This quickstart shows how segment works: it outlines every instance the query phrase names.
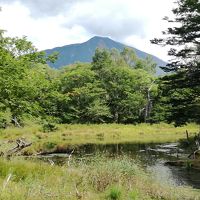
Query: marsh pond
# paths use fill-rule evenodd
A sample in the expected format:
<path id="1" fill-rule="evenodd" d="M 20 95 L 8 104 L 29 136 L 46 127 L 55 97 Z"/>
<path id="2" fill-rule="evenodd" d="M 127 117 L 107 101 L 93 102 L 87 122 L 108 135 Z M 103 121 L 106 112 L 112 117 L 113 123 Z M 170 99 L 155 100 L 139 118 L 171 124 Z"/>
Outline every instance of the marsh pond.
<path id="1" fill-rule="evenodd" d="M 151 143 L 147 144 L 135 143 L 121 143 L 119 144 L 88 144 L 80 145 L 72 149 L 68 149 L 62 152 L 56 152 L 44 155 L 40 155 L 38 158 L 46 162 L 50 162 L 59 165 L 65 165 L 68 161 L 69 155 L 71 155 L 72 159 L 82 161 L 80 160 L 85 160 L 89 161 L 94 155 L 101 155 L 109 157 L 121 157 L 126 156 L 140 163 L 144 167 L 147 172 L 151 172 L 155 180 L 162 184 L 165 184 L 173 186 L 190 186 L 197 189 L 200 189 L 200 170 L 193 168 L 187 163 L 180 166 L 173 166 L 168 164 L 169 162 L 173 162 L 179 159 L 183 159 L 187 158 L 188 154 L 187 150 L 181 149 L 178 143 L 153 144 Z M 70 153 L 73 151 L 73 154 Z"/>

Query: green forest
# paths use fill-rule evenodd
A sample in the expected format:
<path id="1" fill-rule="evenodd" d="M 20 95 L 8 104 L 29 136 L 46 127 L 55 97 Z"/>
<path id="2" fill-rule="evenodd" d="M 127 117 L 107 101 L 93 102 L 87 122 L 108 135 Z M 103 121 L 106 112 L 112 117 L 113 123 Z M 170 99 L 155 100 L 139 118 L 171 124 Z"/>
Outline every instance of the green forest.
<path id="1" fill-rule="evenodd" d="M 143 59 L 138 58 L 132 49 L 126 48 L 121 52 L 115 49 L 109 51 L 105 49 L 97 49 L 91 63 L 78 63 L 58 69 L 53 69 L 48 66 L 47 62 L 56 62 L 56 53 L 46 57 L 44 52 L 38 52 L 34 46 L 25 38 L 14 38 L 4 37 L 2 32 L 0 52 L 1 57 L 0 74 L 0 127 L 5 128 L 10 125 L 23 126 L 26 121 L 29 120 L 45 123 L 117 123 L 134 124 L 144 122 L 153 123 L 168 122 L 180 125 L 189 122 L 198 122 L 200 109 L 199 106 L 200 101 L 199 96 L 200 89 L 198 80 L 192 77 L 198 75 L 195 73 L 190 73 L 184 67 L 161 77 L 155 77 L 155 69 L 156 65 L 150 57 Z M 199 62 L 194 60 L 194 69 L 198 70 Z M 167 68 L 171 69 L 171 65 Z"/>
<path id="2" fill-rule="evenodd" d="M 50 68 L 48 62 L 56 62 L 57 53 L 55 52 L 47 57 L 44 52 L 39 52 L 25 37 L 21 38 L 4 37 L 3 31 L 1 31 L 0 42 L 0 127 L 5 128 L 13 123 L 16 126 L 23 126 L 27 120 L 37 121 L 43 123 L 117 123 L 134 124 L 143 122 L 154 123 L 166 122 L 178 125 L 182 125 L 188 122 L 199 122 L 200 116 L 200 85 L 199 38 L 199 1 L 187 1 L 179 0 L 179 7 L 173 10 L 176 17 L 174 21 L 165 18 L 169 23 L 176 22 L 181 23 L 180 27 L 170 28 L 162 34 L 170 36 L 164 39 L 154 39 L 150 42 L 160 45 L 170 45 L 176 48 L 171 48 L 168 54 L 175 57 L 175 59 L 162 68 L 167 72 L 165 76 L 159 77 L 155 77 L 155 69 L 156 65 L 150 57 L 144 59 L 138 58 L 132 49 L 126 48 L 121 52 L 115 49 L 109 51 L 105 49 L 97 49 L 91 63 L 78 63 L 64 67 L 58 70 Z"/>
<path id="3" fill-rule="evenodd" d="M 110 52 L 102 49 L 97 49 L 92 63 L 79 63 L 56 70 L 52 69 L 45 63 L 50 59 L 54 59 L 54 54 L 50 57 L 46 58 L 42 52 L 37 52 L 25 38 L 21 39 L 17 38 L 2 38 L 1 61 L 1 127 L 7 127 L 11 122 L 21 126 L 26 118 L 61 123 L 133 123 L 144 122 L 145 118 L 145 110 L 147 106 L 147 93 L 152 84 L 153 86 L 152 94 L 155 98 L 158 92 L 157 84 L 154 84 L 156 78 L 154 76 L 155 65 L 149 57 L 145 60 L 137 58 L 134 52 L 127 48 L 121 53 L 116 50 Z"/>

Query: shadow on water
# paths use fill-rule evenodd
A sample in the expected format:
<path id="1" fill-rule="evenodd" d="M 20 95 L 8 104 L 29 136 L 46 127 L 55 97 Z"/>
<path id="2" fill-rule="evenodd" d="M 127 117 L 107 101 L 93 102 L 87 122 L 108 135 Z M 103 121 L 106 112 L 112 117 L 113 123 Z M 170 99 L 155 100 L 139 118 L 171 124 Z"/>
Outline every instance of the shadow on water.
<path id="1" fill-rule="evenodd" d="M 91 158 L 89 157 L 97 154 L 114 157 L 125 155 L 135 159 L 139 160 L 141 164 L 145 167 L 146 170 L 151 172 L 157 181 L 162 182 L 160 183 L 168 184 L 176 186 L 181 186 L 185 185 L 200 189 L 200 171 L 193 169 L 189 169 L 185 166 L 179 167 L 181 166 L 169 166 L 165 164 L 168 160 L 169 161 L 177 160 L 177 157 L 182 157 L 183 159 L 186 155 L 182 149 L 179 149 L 176 143 L 164 144 L 144 144 L 126 143 L 124 144 L 108 144 L 104 145 L 100 144 L 91 144 L 81 145 L 74 149 L 73 157 L 80 158 Z M 53 154 L 46 155 L 40 158 L 46 161 L 50 159 L 54 162 L 58 164 L 65 164 L 68 158 L 66 154 L 53 153 Z"/>

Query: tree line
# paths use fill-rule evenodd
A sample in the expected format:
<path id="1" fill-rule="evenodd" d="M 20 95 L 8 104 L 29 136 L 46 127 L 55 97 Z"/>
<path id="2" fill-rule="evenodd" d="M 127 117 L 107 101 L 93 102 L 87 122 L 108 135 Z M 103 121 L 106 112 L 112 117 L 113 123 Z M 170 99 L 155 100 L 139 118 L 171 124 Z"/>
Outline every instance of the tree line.
<path id="1" fill-rule="evenodd" d="M 151 43 L 174 46 L 168 53 L 175 58 L 167 66 L 163 68 L 166 72 L 171 72 L 162 77 L 155 77 L 155 71 L 156 65 L 150 57 L 144 59 L 138 58 L 132 49 L 126 48 L 121 52 L 115 49 L 109 51 L 104 49 L 97 49 L 91 63 L 76 63 L 57 70 L 49 67 L 47 63 L 56 61 L 56 53 L 47 57 L 44 52 L 40 52 L 25 38 L 17 38 L 4 37 L 3 33 L 0 34 L 0 127 L 4 128 L 12 124 L 22 127 L 27 119 L 40 122 L 59 123 L 137 123 L 146 122 L 153 123 L 166 122 L 170 123 L 173 122 L 177 125 L 181 125 L 188 122 L 199 122 L 200 116 L 200 67 L 199 54 L 200 50 L 199 46 L 200 42 L 199 28 L 200 12 L 200 4 L 198 0 L 177 0 L 178 6 L 172 10 L 176 18 L 173 20 L 164 18 L 171 23 L 179 21 L 179 25 L 173 28 L 169 28 L 164 34 L 168 36 L 163 39 L 154 39 Z"/>
<path id="2" fill-rule="evenodd" d="M 103 49 L 97 49 L 91 63 L 77 63 L 58 70 L 50 68 L 46 63 L 50 61 L 54 61 L 55 55 L 51 55 L 47 58 L 43 52 L 38 52 L 26 38 L 9 38 L 2 35 L 0 51 L 1 58 L 0 69 L 0 117 L 1 127 L 5 127 L 10 123 L 21 126 L 26 118 L 51 121 L 59 123 L 134 123 L 144 121 L 144 112 L 147 102 L 147 93 L 148 89 L 155 78 L 153 74 L 155 73 L 155 63 L 149 58 L 143 59 L 139 59 L 132 49 L 126 48 L 121 52 L 114 49 L 110 51 Z"/>

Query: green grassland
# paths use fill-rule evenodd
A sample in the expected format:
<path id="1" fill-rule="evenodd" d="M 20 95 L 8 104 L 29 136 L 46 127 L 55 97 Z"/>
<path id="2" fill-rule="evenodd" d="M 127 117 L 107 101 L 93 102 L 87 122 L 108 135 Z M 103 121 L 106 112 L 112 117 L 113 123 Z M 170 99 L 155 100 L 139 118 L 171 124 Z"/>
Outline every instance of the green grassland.
<path id="1" fill-rule="evenodd" d="M 84 144 L 110 144 L 125 143 L 129 142 L 134 143 L 157 143 L 176 142 L 182 139 L 186 138 L 185 130 L 189 130 L 190 137 L 199 132 L 199 127 L 194 124 L 190 124 L 177 128 L 172 125 L 166 124 L 158 124 L 150 125 L 146 124 L 130 125 L 112 124 L 90 125 L 82 125 L 78 124 L 76 125 L 58 125 L 58 129 L 53 132 L 43 132 L 41 126 L 37 125 L 31 126 L 27 126 L 23 128 L 8 128 L 0 131 L 0 150 L 3 151 L 3 149 L 9 148 L 9 145 L 13 145 L 12 143 L 18 138 L 23 138 L 28 141 L 32 142 L 32 146 L 28 147 L 26 150 L 26 154 L 33 154 L 42 151 L 52 151 L 57 148 L 67 148 L 73 146 Z"/>

